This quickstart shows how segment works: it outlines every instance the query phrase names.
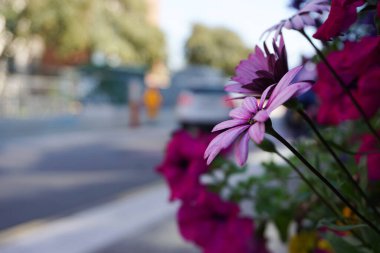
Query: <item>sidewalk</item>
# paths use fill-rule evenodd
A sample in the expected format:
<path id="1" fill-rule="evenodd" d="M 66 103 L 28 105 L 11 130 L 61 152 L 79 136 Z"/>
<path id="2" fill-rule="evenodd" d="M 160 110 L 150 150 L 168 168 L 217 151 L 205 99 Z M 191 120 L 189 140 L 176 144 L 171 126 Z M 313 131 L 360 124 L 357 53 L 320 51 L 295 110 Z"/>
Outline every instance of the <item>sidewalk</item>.
<path id="1" fill-rule="evenodd" d="M 194 253 L 198 252 L 195 248 L 181 240 L 174 224 L 174 217 L 177 205 L 167 203 L 168 192 L 164 184 L 155 184 L 130 193 L 113 202 L 63 218 L 51 221 L 42 221 L 36 224 L 13 229 L 5 233 L 0 234 L 0 252 L 5 253 L 101 253 L 115 253 L 119 252 L 132 253 Z"/>

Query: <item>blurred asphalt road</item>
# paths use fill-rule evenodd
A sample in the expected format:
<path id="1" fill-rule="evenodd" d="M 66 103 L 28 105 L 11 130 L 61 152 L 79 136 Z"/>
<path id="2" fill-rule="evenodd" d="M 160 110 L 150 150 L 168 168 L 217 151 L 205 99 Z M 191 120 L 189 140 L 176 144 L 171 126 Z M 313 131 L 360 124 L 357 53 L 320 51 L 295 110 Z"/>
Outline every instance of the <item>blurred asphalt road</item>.
<path id="1" fill-rule="evenodd" d="M 0 253 L 170 253 L 193 253 L 200 252 L 193 245 L 184 243 L 177 230 L 175 220 L 176 205 L 167 203 L 167 189 L 152 169 L 162 160 L 162 153 L 172 131 L 177 128 L 172 109 L 165 109 L 156 123 L 150 123 L 143 117 L 140 128 L 129 128 L 127 122 L 127 113 L 125 108 L 96 107 L 86 109 L 81 115 L 39 119 L 0 119 Z M 250 155 L 249 163 L 255 171 L 259 166 L 260 160 L 269 158 L 269 154 L 255 150 L 254 161 Z M 275 239 L 272 248 L 277 253 L 287 252 Z M 273 124 L 279 123 L 280 130 L 287 130 L 281 124 L 281 112 Z M 270 237 L 277 234 L 272 231 Z"/>
<path id="2" fill-rule="evenodd" d="M 161 216 L 149 215 L 138 203 L 133 207 L 131 200 L 122 196 L 149 187 L 160 179 L 152 169 L 162 160 L 162 152 L 171 132 L 177 127 L 171 109 L 164 109 L 156 123 L 150 123 L 143 117 L 141 126 L 137 128 L 128 128 L 126 108 L 113 108 L 103 107 L 86 109 L 81 115 L 39 119 L 0 119 L 0 231 L 0 252 L 29 252 L 50 253 L 48 246 L 53 242 L 70 243 L 67 239 L 70 235 L 65 229 L 55 224 L 73 224 L 72 229 L 78 229 L 76 239 L 80 240 L 81 230 L 86 237 L 92 233 L 82 231 L 78 221 L 86 219 L 94 223 L 94 233 L 99 232 L 97 219 L 91 218 L 92 213 L 98 213 L 101 217 L 110 212 L 110 234 L 114 233 L 114 237 L 110 237 L 101 244 L 96 249 L 85 244 L 84 248 L 91 251 L 76 251 L 72 249 L 64 252 L 92 252 L 106 247 L 117 239 L 122 240 L 127 234 L 128 221 L 137 213 L 146 213 L 145 221 L 151 219 L 151 224 L 161 235 L 163 230 L 177 237 L 177 242 L 183 246 L 173 224 L 174 206 L 170 206 L 166 201 L 167 194 L 163 185 L 159 185 L 160 195 L 155 205 L 163 207 Z M 165 252 L 163 251 L 146 251 L 147 244 L 141 245 L 134 239 L 134 244 L 127 251 L 119 246 L 107 252 Z M 124 228 L 113 231 L 114 225 L 119 223 Z M 135 221 L 137 227 L 148 226 Z M 145 193 L 137 199 L 149 198 Z M 112 218 L 112 214 L 118 211 L 120 215 Z M 124 208 L 132 208 L 130 215 Z M 35 237 L 46 233 L 46 238 Z M 155 229 L 148 229 L 153 234 Z M 55 236 L 51 231 L 58 231 Z M 140 233 L 147 234 L 142 229 Z M 175 252 L 188 252 L 183 250 Z M 136 235 L 132 233 L 129 237 Z M 169 238 L 169 242 L 174 240 Z"/>

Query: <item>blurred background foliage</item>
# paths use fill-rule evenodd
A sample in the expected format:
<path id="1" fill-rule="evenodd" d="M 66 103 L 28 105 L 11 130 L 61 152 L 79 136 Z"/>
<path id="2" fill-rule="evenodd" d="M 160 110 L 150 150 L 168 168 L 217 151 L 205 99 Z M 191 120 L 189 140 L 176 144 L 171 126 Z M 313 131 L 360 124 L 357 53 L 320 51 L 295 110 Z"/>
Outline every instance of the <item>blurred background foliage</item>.
<path id="1" fill-rule="evenodd" d="M 234 69 L 241 59 L 246 58 L 250 52 L 250 49 L 246 47 L 242 41 L 236 33 L 226 28 L 219 27 L 213 28 L 198 24 L 194 24 L 191 34 L 186 43 L 185 48 L 186 58 L 188 63 L 198 65 L 208 65 L 223 70 L 227 75 L 231 75 L 234 73 Z"/>
<path id="2" fill-rule="evenodd" d="M 7 33 L 8 47 L 3 50 L 3 55 L 12 56 L 11 42 L 20 38 L 25 39 L 30 39 L 37 36 L 42 39 L 47 50 L 53 52 L 61 57 L 80 53 L 90 55 L 95 52 L 101 52 L 110 57 L 117 58 L 122 64 L 145 65 L 151 65 L 155 62 L 165 60 L 166 56 L 164 35 L 156 25 L 150 24 L 147 18 L 147 7 L 145 1 L 135 0 L 109 0 L 105 1 L 89 0 L 0 0 L 0 11 L 5 20 L 5 29 Z"/>

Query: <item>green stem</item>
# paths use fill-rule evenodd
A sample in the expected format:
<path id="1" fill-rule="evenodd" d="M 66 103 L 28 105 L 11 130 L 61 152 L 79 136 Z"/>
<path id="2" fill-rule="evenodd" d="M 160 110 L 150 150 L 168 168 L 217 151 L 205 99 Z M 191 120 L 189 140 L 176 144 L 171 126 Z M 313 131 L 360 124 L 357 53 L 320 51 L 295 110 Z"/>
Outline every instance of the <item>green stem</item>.
<path id="1" fill-rule="evenodd" d="M 347 225 L 348 225 L 346 221 L 345 220 L 341 218 L 340 213 L 332 204 L 325 199 L 322 195 L 313 185 L 302 173 L 290 160 L 277 151 L 275 151 L 276 154 L 282 158 L 285 162 L 289 164 L 289 166 L 293 168 L 300 177 L 308 186 L 317 196 L 330 210 L 340 221 Z M 356 231 L 353 230 L 351 231 L 356 238 L 361 241 L 363 245 L 369 248 L 369 246 L 364 240 Z"/>
<path id="2" fill-rule="evenodd" d="M 304 163 L 306 167 L 326 185 L 342 202 L 354 212 L 357 216 L 377 233 L 380 235 L 380 229 L 375 225 L 368 219 L 363 215 L 344 197 L 326 178 L 306 160 L 296 149 L 279 134 L 272 128 L 271 123 L 270 121 L 267 121 L 267 132 L 274 137 L 290 150 L 298 159 Z"/>
<path id="3" fill-rule="evenodd" d="M 318 197 L 330 210 L 332 212 L 339 217 L 340 216 L 339 211 L 337 211 L 335 207 L 322 196 L 319 192 L 313 185 L 302 173 L 292 162 L 280 153 L 278 151 L 274 152 L 279 156 L 291 167 L 295 170 L 295 171 L 300 177 L 308 186 Z"/>
<path id="4" fill-rule="evenodd" d="M 349 150 L 346 149 L 334 142 L 329 140 L 325 140 L 327 141 L 329 145 L 338 150 L 349 155 L 365 155 L 363 156 L 374 154 L 380 154 L 380 150 L 370 150 L 363 152 L 356 151 L 356 152 Z"/>
<path id="5" fill-rule="evenodd" d="M 309 117 L 302 109 L 298 109 L 297 111 L 301 116 L 308 124 L 320 141 L 323 145 L 328 151 L 334 159 L 341 169 L 350 182 L 359 193 L 365 200 L 377 216 L 379 218 L 380 218 L 380 214 L 361 187 L 359 185 L 353 178 L 351 174 L 345 165 L 340 159 L 333 149 L 330 146 Z"/>
<path id="6" fill-rule="evenodd" d="M 337 73 L 331 65 L 323 54 L 316 46 L 312 40 L 309 37 L 302 29 L 300 33 L 305 37 L 315 50 L 318 55 L 332 74 L 346 94 L 347 94 L 353 103 L 357 110 L 361 115 L 367 126 L 372 133 L 377 139 L 380 143 L 380 136 L 370 122 L 370 121 L 366 114 L 345 83 Z"/>

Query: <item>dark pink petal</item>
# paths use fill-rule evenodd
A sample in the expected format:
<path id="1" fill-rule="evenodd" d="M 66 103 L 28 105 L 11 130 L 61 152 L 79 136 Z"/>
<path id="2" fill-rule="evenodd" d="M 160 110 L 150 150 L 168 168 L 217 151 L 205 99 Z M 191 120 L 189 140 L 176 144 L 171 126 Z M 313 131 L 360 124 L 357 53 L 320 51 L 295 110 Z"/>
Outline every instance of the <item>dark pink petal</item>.
<path id="1" fill-rule="evenodd" d="M 369 69 L 366 73 L 359 78 L 358 83 L 358 90 L 357 94 L 360 96 L 360 100 L 358 101 L 362 108 L 365 112 L 367 116 L 372 117 L 379 111 L 380 107 L 380 64 Z"/>
<path id="2" fill-rule="evenodd" d="M 261 110 L 254 116 L 254 120 L 258 121 L 259 122 L 265 122 L 269 117 L 269 115 L 267 111 L 265 110 Z"/>
<path id="3" fill-rule="evenodd" d="M 378 78 L 374 78 L 376 70 L 380 65 L 379 61 L 380 57 L 380 37 L 365 37 L 357 42 L 346 42 L 343 50 L 330 53 L 327 58 L 331 65 L 347 85 L 358 80 L 357 85 L 349 86 L 352 94 L 363 108 L 367 116 L 371 117 L 379 107 L 379 91 L 375 91 L 380 88 Z M 361 116 L 360 115 L 349 98 L 344 92 L 334 77 L 323 63 L 319 63 L 317 68 L 318 70 L 318 79 L 313 88 L 321 102 L 320 105 L 317 118 L 319 123 L 336 125 L 343 121 L 357 119 Z"/>
<path id="4" fill-rule="evenodd" d="M 244 133 L 239 139 L 236 144 L 235 151 L 235 156 L 239 165 L 242 166 L 246 163 L 248 156 L 249 139 L 249 135 L 248 133 Z"/>
<path id="5" fill-rule="evenodd" d="M 230 120 L 224 121 L 216 125 L 212 130 L 212 132 L 213 132 L 221 130 L 228 128 L 231 128 L 239 125 L 246 124 L 247 122 L 247 120 L 235 119 Z"/>
<path id="6" fill-rule="evenodd" d="M 369 180 L 372 181 L 380 181 L 380 166 L 379 168 L 380 160 L 380 153 L 376 152 L 374 153 L 370 153 L 366 155 L 356 155 L 355 158 L 357 162 L 358 163 L 362 157 L 366 157 L 367 171 L 368 169 L 367 175 Z M 362 143 L 360 147 L 359 152 L 366 152 L 376 150 L 380 149 L 379 148 L 378 143 L 374 136 L 372 135 L 366 135 L 362 137 Z"/>
<path id="7" fill-rule="evenodd" d="M 256 99 L 257 98 L 252 97 L 248 97 L 244 99 L 243 104 L 242 106 L 247 110 L 251 112 L 252 113 L 256 113 L 258 109 L 258 103 Z"/>
<path id="8" fill-rule="evenodd" d="M 357 12 L 356 8 L 364 4 L 366 2 L 363 0 L 332 0 L 331 9 L 328 17 L 326 21 L 319 27 L 317 31 L 312 37 L 322 40 L 328 40 L 339 35 L 344 32 L 356 21 L 357 17 Z"/>
<path id="9" fill-rule="evenodd" d="M 265 132 L 265 124 L 260 122 L 257 122 L 250 127 L 248 131 L 250 138 L 254 140 L 257 144 L 259 144 L 263 141 Z"/>
<path id="10" fill-rule="evenodd" d="M 229 116 L 235 119 L 249 120 L 251 117 L 251 113 L 249 111 L 242 107 L 238 107 L 230 111 Z"/>

